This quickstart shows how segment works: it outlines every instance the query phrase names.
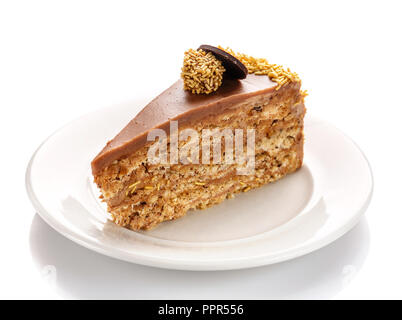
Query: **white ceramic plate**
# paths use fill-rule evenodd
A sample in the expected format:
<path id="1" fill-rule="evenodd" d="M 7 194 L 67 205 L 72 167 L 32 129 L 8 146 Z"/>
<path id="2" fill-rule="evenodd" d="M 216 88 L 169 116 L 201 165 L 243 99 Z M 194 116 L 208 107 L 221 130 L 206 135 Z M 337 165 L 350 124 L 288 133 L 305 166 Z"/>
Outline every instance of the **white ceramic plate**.
<path id="1" fill-rule="evenodd" d="M 145 105 L 145 101 L 138 101 L 101 110 L 74 121 L 56 132 L 41 145 L 33 156 L 27 170 L 26 181 L 29 196 L 36 210 L 49 225 L 68 238 L 92 250 L 120 259 L 136 263 L 166 268 L 193 270 L 217 270 L 246 268 L 274 263 L 301 256 L 326 245 L 341 236 L 355 225 L 369 203 L 373 185 L 370 167 L 364 155 L 352 141 L 330 124 L 307 117 L 305 125 L 305 159 L 303 167 L 298 171 L 277 182 L 239 196 L 207 210 L 193 211 L 183 218 L 164 223 L 152 231 L 136 232 L 117 226 L 111 222 L 103 204 L 98 201 L 98 192 L 92 181 L 90 162 L 106 143 Z"/>

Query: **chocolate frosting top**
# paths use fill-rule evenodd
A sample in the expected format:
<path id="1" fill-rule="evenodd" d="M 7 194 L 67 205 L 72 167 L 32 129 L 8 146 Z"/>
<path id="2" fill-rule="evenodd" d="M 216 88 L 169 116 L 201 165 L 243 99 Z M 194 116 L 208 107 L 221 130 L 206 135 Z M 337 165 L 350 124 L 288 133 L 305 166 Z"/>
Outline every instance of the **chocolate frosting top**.
<path id="1" fill-rule="evenodd" d="M 95 158 L 92 162 L 92 170 L 93 174 L 97 174 L 101 170 L 116 160 L 126 156 L 139 149 L 146 144 L 148 131 L 157 128 L 168 130 L 170 120 L 178 120 L 180 126 L 192 121 L 204 118 L 204 117 L 222 113 L 234 105 L 253 96 L 265 93 L 273 92 L 277 84 L 273 82 L 266 76 L 257 76 L 250 73 L 244 80 L 224 79 L 222 86 L 214 93 L 207 95 L 197 95 L 183 90 L 183 84 L 181 79 L 176 82 L 147 105 L 112 140 L 108 142 L 104 148 Z"/>

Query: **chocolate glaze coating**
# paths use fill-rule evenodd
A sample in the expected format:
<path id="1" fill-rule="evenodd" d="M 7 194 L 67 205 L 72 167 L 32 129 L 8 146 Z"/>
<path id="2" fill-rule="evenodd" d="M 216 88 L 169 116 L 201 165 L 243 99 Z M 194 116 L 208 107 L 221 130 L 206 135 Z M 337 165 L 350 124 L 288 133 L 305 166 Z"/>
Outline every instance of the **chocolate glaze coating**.
<path id="1" fill-rule="evenodd" d="M 142 147 L 147 143 L 147 135 L 149 131 L 156 128 L 160 128 L 165 130 L 169 134 L 169 120 L 178 120 L 179 128 L 193 122 L 208 116 L 221 114 L 235 105 L 251 97 L 274 92 L 277 84 L 273 82 L 266 76 L 257 76 L 250 73 L 245 80 L 226 79 L 220 88 L 214 93 L 207 95 L 195 95 L 183 90 L 183 84 L 181 79 L 176 82 L 169 88 L 163 92 L 153 100 L 128 123 L 114 139 L 108 142 L 104 148 L 95 158 L 92 162 L 92 168 L 93 174 L 96 174 L 115 160 L 120 159 L 136 151 Z"/>
<path id="2" fill-rule="evenodd" d="M 217 59 L 221 61 L 226 70 L 225 75 L 236 79 L 244 79 L 247 77 L 248 71 L 244 64 L 239 60 L 225 51 L 215 47 L 208 45 L 202 45 L 197 49 L 201 49 L 206 52 L 211 52 Z"/>

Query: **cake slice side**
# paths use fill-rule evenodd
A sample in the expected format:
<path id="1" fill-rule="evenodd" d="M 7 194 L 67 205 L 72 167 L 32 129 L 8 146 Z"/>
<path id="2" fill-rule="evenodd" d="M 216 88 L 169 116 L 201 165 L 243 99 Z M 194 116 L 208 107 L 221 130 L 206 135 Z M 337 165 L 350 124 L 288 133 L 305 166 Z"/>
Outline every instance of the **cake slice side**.
<path id="1" fill-rule="evenodd" d="M 255 129 L 255 162 L 252 174 L 238 175 L 239 163 L 213 163 L 212 154 L 208 164 L 183 163 L 173 164 L 152 164 L 148 158 L 148 152 L 153 142 L 148 142 L 139 136 L 146 136 L 151 127 L 167 128 L 166 122 L 157 116 L 155 122 L 146 127 L 137 119 L 132 125 L 136 133 L 131 133 L 118 141 L 111 142 L 92 163 L 95 180 L 101 192 L 115 223 L 134 230 L 152 228 L 164 221 L 182 217 L 188 210 L 205 208 L 218 203 L 240 192 L 245 192 L 277 180 L 299 168 L 303 160 L 303 121 L 305 109 L 299 82 L 295 82 L 275 90 L 275 86 L 268 78 L 249 75 L 245 81 L 231 83 L 230 90 L 224 88 L 215 95 L 203 100 L 189 101 L 194 98 L 178 93 L 179 99 L 172 96 L 168 106 L 158 107 L 163 117 L 178 120 L 179 126 L 179 133 L 190 128 L 201 134 L 203 129 L 239 130 Z M 179 100 L 181 104 L 173 111 L 165 108 Z M 225 146 L 223 141 L 221 159 L 225 157 Z M 247 149 L 246 141 L 243 141 L 243 150 Z M 166 141 L 170 142 L 169 132 Z M 168 147 L 168 160 L 171 152 Z"/>

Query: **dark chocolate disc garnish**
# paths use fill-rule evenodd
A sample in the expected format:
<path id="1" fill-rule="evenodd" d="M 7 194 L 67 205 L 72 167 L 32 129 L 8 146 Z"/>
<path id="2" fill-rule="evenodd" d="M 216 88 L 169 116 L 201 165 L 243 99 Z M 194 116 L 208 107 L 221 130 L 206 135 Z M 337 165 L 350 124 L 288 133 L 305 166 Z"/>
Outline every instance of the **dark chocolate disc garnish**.
<path id="1" fill-rule="evenodd" d="M 215 47 L 208 45 L 202 45 L 197 49 L 201 49 L 206 52 L 211 52 L 217 59 L 221 61 L 226 70 L 226 74 L 231 77 L 238 79 L 243 79 L 247 77 L 248 71 L 244 64 L 239 60 L 225 51 Z"/>

